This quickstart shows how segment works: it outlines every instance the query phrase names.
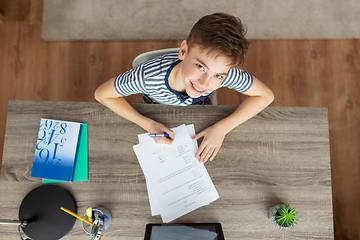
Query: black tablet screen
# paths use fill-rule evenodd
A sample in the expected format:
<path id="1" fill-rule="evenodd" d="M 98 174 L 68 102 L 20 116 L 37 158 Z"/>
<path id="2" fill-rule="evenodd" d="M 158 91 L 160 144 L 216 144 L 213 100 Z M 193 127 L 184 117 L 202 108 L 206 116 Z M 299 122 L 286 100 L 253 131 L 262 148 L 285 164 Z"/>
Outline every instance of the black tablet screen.
<path id="1" fill-rule="evenodd" d="M 195 240 L 193 239 L 200 240 L 224 240 L 222 229 L 220 223 L 184 223 L 180 224 L 147 224 L 145 234 L 144 240 Z"/>

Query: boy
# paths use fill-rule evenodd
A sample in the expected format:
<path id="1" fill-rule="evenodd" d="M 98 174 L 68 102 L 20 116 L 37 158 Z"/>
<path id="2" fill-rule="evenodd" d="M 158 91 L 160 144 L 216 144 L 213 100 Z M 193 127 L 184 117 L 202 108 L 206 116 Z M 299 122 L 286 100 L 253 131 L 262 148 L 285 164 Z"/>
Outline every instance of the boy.
<path id="1" fill-rule="evenodd" d="M 166 133 L 170 136 L 154 140 L 158 143 L 170 144 L 174 138 L 173 132 L 167 127 L 138 113 L 123 97 L 133 94 L 140 93 L 158 103 L 175 106 L 186 106 L 204 99 L 217 89 L 221 87 L 228 87 L 249 96 L 233 113 L 194 136 L 195 140 L 204 137 L 195 156 L 200 157 L 199 161 L 204 163 L 208 160 L 213 160 L 218 152 L 227 133 L 240 124 L 251 118 L 268 106 L 274 99 L 273 92 L 255 77 L 239 68 L 244 63 L 249 43 L 244 37 L 245 31 L 240 19 L 224 13 L 216 13 L 202 17 L 193 27 L 187 39 L 182 42 L 179 53 L 166 54 L 141 64 L 136 68 L 111 79 L 100 86 L 95 92 L 95 99 L 100 102 L 119 115 L 137 124 L 150 133 Z"/>

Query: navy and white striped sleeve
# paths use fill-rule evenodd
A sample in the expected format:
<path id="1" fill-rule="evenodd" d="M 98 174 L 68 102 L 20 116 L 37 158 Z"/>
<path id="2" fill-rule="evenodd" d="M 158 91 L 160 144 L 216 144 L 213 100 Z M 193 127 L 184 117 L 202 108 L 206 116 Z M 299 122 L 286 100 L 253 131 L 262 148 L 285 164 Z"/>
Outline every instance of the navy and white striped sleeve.
<path id="1" fill-rule="evenodd" d="M 115 78 L 114 85 L 115 88 L 118 93 L 123 96 L 128 96 L 130 95 L 139 93 L 146 94 L 147 91 L 145 85 L 145 80 L 144 75 L 143 64 L 140 64 L 139 66 L 124 73 L 119 75 Z"/>
<path id="2" fill-rule="evenodd" d="M 246 92 L 251 87 L 253 82 L 253 78 L 251 74 L 241 69 L 235 68 L 231 68 L 228 73 L 220 87 L 226 87 L 230 89 L 232 89 L 238 92 Z"/>

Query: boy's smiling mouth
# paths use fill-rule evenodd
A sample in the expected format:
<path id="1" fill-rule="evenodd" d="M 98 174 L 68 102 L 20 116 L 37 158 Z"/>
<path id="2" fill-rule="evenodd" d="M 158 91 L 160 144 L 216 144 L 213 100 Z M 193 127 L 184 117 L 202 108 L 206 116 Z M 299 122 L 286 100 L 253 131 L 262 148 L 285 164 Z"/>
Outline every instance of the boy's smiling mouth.
<path id="1" fill-rule="evenodd" d="M 199 93 L 202 93 L 206 91 L 207 90 L 203 90 L 198 88 L 191 82 L 190 82 L 192 86 L 194 89 L 195 90 Z"/>

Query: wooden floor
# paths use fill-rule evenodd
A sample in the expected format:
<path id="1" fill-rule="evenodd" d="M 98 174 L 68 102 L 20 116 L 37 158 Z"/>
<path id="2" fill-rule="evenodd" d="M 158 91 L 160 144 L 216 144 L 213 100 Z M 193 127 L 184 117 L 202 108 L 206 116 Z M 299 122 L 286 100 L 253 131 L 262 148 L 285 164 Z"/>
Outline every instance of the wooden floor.
<path id="1" fill-rule="evenodd" d="M 275 100 L 272 106 L 291 106 L 324 107 L 329 108 L 330 144 L 332 175 L 335 239 L 341 240 L 352 239 L 360 239 L 360 203 L 359 199 L 360 143 L 360 39 L 341 39 L 337 40 L 253 40 L 250 46 L 249 57 L 244 68 L 267 84 L 275 92 Z M 116 75 L 130 69 L 133 57 L 145 51 L 170 47 L 178 47 L 181 41 L 133 41 L 111 42 L 46 42 L 41 39 L 41 29 L 43 0 L 0 0 L 0 10 L 4 16 L 4 23 L 0 24 L 0 148 L 2 152 L 6 120 L 7 104 L 9 99 L 24 100 L 79 101 L 95 101 L 92 94 L 98 85 Z M 243 99 L 242 95 L 222 88 L 218 93 L 218 99 L 221 105 L 238 105 Z M 129 102 L 139 102 L 139 95 L 128 98 Z"/>

